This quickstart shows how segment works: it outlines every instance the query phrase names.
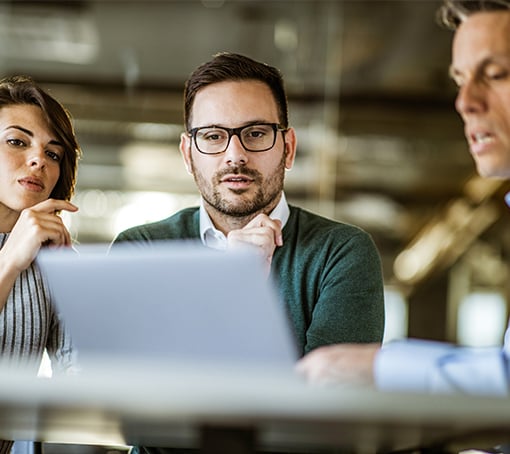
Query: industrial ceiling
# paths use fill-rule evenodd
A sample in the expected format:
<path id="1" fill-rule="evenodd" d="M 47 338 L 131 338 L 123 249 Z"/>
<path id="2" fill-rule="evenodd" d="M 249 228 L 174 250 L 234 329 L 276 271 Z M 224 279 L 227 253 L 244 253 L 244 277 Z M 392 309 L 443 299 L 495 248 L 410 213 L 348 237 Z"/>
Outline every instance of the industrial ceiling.
<path id="1" fill-rule="evenodd" d="M 463 136 L 462 124 L 454 110 L 455 89 L 448 77 L 452 33 L 439 27 L 434 18 L 439 2 L 430 0 L 303 0 L 299 1 L 245 0 L 79 0 L 75 1 L 0 1 L 0 74 L 29 74 L 46 87 L 71 110 L 83 151 L 76 200 L 82 210 L 72 221 L 73 231 L 79 242 L 109 242 L 121 228 L 161 217 L 198 200 L 193 182 L 183 167 L 177 146 L 182 126 L 182 92 L 185 79 L 196 66 L 220 51 L 240 52 L 281 68 L 286 81 L 290 104 L 290 119 L 298 134 L 298 156 L 295 168 L 287 174 L 287 199 L 335 219 L 357 224 L 372 234 L 383 258 L 386 282 L 411 290 L 434 274 L 449 267 L 479 242 L 494 244 L 494 254 L 506 255 L 510 242 L 500 224 L 508 215 L 501 203 L 505 183 L 477 179 Z"/>

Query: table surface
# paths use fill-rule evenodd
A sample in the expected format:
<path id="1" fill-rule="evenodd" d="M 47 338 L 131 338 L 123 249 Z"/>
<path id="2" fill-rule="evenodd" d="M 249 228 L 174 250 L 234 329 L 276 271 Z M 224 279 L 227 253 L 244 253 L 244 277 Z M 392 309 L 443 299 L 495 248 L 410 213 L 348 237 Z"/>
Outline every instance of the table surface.
<path id="1" fill-rule="evenodd" d="M 32 439 L 49 442 L 99 444 L 138 444 L 168 446 L 197 446 L 201 428 L 255 429 L 258 449 L 287 450 L 306 452 L 333 447 L 361 453 L 371 453 L 410 449 L 417 446 L 449 445 L 458 450 L 470 447 L 490 447 L 510 437 L 510 399 L 452 395 L 421 395 L 405 393 L 385 393 L 362 387 L 334 386 L 311 386 L 291 373 L 264 368 L 180 364 L 139 367 L 133 370 L 108 364 L 100 367 L 101 373 L 91 372 L 67 377 L 38 378 L 16 371 L 0 369 L 0 439 Z"/>

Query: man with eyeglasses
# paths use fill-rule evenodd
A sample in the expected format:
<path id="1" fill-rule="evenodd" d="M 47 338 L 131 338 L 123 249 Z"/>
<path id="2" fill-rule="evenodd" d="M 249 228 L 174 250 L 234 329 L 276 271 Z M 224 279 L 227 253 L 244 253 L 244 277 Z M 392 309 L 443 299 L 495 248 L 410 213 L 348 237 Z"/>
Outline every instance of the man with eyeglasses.
<path id="1" fill-rule="evenodd" d="M 180 148 L 187 170 L 193 176 L 201 196 L 200 207 L 187 208 L 162 221 L 132 228 L 120 234 L 114 242 L 200 239 L 205 246 L 221 250 L 251 245 L 262 254 L 268 272 L 275 281 L 288 311 L 301 355 L 323 345 L 344 342 L 382 342 L 384 325 L 383 281 L 379 255 L 369 235 L 359 228 L 324 218 L 288 204 L 283 191 L 285 171 L 292 168 L 296 152 L 296 134 L 288 123 L 287 102 L 282 77 L 278 69 L 237 54 L 221 53 L 199 67 L 192 73 L 185 86 L 184 113 L 186 130 L 181 137 Z M 225 285 L 230 285 L 235 276 L 225 276 Z"/>

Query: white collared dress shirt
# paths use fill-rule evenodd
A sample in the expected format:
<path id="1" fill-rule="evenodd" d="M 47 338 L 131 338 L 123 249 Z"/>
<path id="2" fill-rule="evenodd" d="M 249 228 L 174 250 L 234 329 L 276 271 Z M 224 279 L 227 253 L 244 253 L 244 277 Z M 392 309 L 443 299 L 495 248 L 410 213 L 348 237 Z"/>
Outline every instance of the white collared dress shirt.
<path id="1" fill-rule="evenodd" d="M 220 250 L 226 250 L 227 246 L 227 238 L 222 232 L 215 228 L 204 206 L 203 198 L 201 200 L 199 217 L 200 221 L 200 237 L 203 244 L 208 247 Z M 290 211 L 283 191 L 280 200 L 277 205 L 269 215 L 270 218 L 280 220 L 282 225 L 282 230 L 288 219 Z"/>

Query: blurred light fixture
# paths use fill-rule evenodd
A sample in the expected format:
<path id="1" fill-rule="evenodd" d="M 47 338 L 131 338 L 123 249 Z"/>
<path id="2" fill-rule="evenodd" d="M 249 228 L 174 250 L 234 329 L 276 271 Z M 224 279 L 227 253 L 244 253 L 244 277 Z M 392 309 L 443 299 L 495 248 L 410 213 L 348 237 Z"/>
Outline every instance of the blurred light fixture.
<path id="1" fill-rule="evenodd" d="M 466 251 L 473 241 L 499 218 L 499 205 L 490 198 L 501 188 L 503 181 L 474 176 L 466 182 L 463 190 L 464 196 L 454 200 L 439 214 L 435 216 L 429 221 L 409 244 L 395 259 L 393 268 L 395 276 L 400 282 L 414 286 L 438 268 L 447 266 L 451 264 Z"/>
<path id="2" fill-rule="evenodd" d="M 486 178 L 479 176 L 475 176 L 467 181 L 464 187 L 464 192 L 471 201 L 475 203 L 480 203 L 484 200 L 490 197 L 501 187 L 502 181 L 494 178 Z"/>
<path id="3" fill-rule="evenodd" d="M 51 7 L 47 4 L 27 3 L 19 3 L 0 9 L 0 40 L 2 44 L 0 48 L 0 57 L 41 61 L 50 61 L 77 64 L 87 64 L 93 62 L 99 51 L 100 42 L 96 25 L 93 19 L 84 8 L 65 8 Z"/>
<path id="4" fill-rule="evenodd" d="M 481 205 L 473 207 L 464 199 L 457 199 L 448 206 L 442 215 L 435 218 L 423 228 L 417 236 L 396 258 L 394 262 L 394 272 L 397 279 L 406 284 L 416 284 L 437 268 L 453 263 L 477 237 L 498 219 L 499 215 L 498 207 L 493 203 L 487 202 Z"/>
<path id="5" fill-rule="evenodd" d="M 276 47 L 283 52 L 288 52 L 295 51 L 298 46 L 298 33 L 297 28 L 295 22 L 288 19 L 282 19 L 275 22 L 274 33 L 274 42 Z"/>

